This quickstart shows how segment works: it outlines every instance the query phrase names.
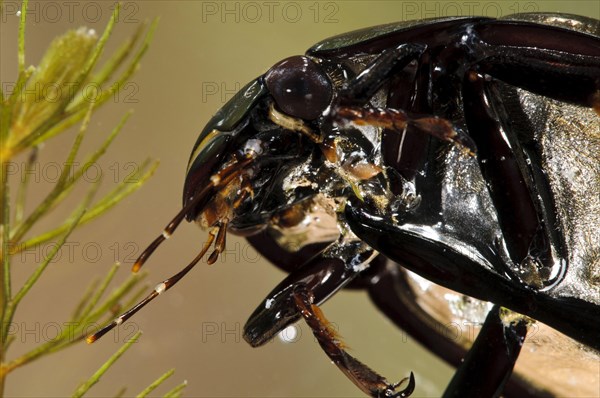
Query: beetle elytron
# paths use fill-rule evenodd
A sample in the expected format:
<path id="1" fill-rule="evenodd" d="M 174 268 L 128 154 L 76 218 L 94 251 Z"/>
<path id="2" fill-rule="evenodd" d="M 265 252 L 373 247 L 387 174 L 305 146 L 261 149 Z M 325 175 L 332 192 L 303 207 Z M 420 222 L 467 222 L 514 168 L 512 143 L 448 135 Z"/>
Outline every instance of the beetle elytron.
<path id="1" fill-rule="evenodd" d="M 246 236 L 268 259 L 290 272 L 250 317 L 243 336 L 254 347 L 263 344 L 288 325 L 304 317 L 326 354 L 361 390 L 372 396 L 410 396 L 415 384 L 413 375 L 394 385 L 348 354 L 317 306 L 346 285 L 366 287 L 377 305 L 395 320 L 410 307 L 394 307 L 403 273 L 392 261 L 430 281 L 469 296 L 493 303 L 478 339 L 446 391 L 446 396 L 495 396 L 502 393 L 531 322 L 539 320 L 594 351 L 600 346 L 600 22 L 586 17 L 552 14 L 519 14 L 502 19 L 480 18 L 447 18 L 384 25 L 340 35 L 315 44 L 305 55 L 287 58 L 247 85 L 210 120 L 195 144 L 188 165 L 181 211 L 133 265 L 136 272 L 160 243 L 169 237 L 184 218 L 208 229 L 210 237 L 194 260 L 182 271 L 158 285 L 146 299 L 87 340 L 93 342 L 182 278 L 215 243 L 207 262 L 214 263 L 225 246 L 226 230 Z M 478 383 L 468 382 L 474 371 L 487 375 Z"/>

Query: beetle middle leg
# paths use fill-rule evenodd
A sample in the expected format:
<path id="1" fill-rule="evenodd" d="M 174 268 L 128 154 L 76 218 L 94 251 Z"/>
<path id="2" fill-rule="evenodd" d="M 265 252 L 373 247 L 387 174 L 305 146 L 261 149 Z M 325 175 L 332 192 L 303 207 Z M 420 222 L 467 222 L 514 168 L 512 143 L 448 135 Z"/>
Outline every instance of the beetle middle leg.
<path id="1" fill-rule="evenodd" d="M 418 62 L 427 49 L 425 45 L 410 43 L 412 44 L 403 44 L 391 50 L 385 51 L 379 56 L 360 74 L 348 83 L 348 87 L 341 92 L 337 102 L 332 109 L 331 116 L 336 123 L 343 125 L 349 123 L 384 128 L 388 131 L 404 134 L 408 127 L 445 141 L 452 142 L 463 148 L 466 154 L 474 155 L 475 146 L 470 137 L 447 120 L 433 115 L 410 114 L 400 109 L 376 109 L 365 105 L 386 82 L 393 76 L 411 63 Z"/>

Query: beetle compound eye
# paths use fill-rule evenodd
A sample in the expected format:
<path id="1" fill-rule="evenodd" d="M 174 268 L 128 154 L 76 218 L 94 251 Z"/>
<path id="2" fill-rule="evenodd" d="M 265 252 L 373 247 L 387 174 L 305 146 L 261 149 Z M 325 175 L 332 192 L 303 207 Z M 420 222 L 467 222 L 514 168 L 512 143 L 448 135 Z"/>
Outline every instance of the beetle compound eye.
<path id="1" fill-rule="evenodd" d="M 318 118 L 328 105 L 332 95 L 332 85 L 327 76 L 316 63 L 307 57 L 301 56 L 295 56 L 286 59 L 273 66 L 265 75 L 265 83 L 280 110 L 291 116 L 309 120 Z"/>

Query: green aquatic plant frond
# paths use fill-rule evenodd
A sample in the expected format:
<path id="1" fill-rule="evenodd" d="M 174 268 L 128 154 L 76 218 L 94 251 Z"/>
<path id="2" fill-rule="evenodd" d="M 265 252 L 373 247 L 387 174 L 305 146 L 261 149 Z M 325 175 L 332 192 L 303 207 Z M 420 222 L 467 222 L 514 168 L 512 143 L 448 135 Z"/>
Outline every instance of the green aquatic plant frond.
<path id="1" fill-rule="evenodd" d="M 38 65 L 27 66 L 25 35 L 28 1 L 21 3 L 16 60 L 18 75 L 10 93 L 1 90 L 8 85 L 0 84 L 0 351 L 0 397 L 4 396 L 5 381 L 12 372 L 38 359 L 83 342 L 89 333 L 108 324 L 122 307 L 137 301 L 147 288 L 141 282 L 147 274 L 132 274 L 118 286 L 113 286 L 119 266 L 118 262 L 112 265 L 103 277 L 96 276 L 82 292 L 69 319 L 63 323 L 64 327 L 57 336 L 15 357 L 10 358 L 9 349 L 19 341 L 8 331 L 23 300 L 33 291 L 41 288 L 38 281 L 54 267 L 49 267 L 70 237 L 75 236 L 79 227 L 104 215 L 121 201 L 141 188 L 157 169 L 158 161 L 144 160 L 131 175 L 116 182 L 111 189 L 100 191 L 104 180 L 84 181 L 85 172 L 104 156 L 119 134 L 123 132 L 132 111 L 127 111 L 120 121 L 107 135 L 103 142 L 87 154 L 81 154 L 84 142 L 94 133 L 91 129 L 97 111 L 122 90 L 139 68 L 141 59 L 150 45 L 157 23 L 141 24 L 112 54 L 102 55 L 119 19 L 120 5 L 117 4 L 102 33 L 83 27 L 72 29 L 52 40 Z M 73 140 L 58 178 L 52 182 L 47 194 L 35 199 L 30 193 L 33 181 L 30 176 L 40 160 L 43 144 L 60 134 L 67 134 L 74 129 Z M 22 283 L 15 283 L 11 276 L 11 263 L 14 255 L 44 245 L 53 245 Z M 82 397 L 140 337 L 139 331 L 101 366 L 97 372 L 75 390 L 73 397 Z M 41 229 L 40 221 L 64 206 L 65 202 L 74 206 L 69 215 L 52 226 Z M 175 371 L 169 370 L 140 393 L 140 397 L 146 396 L 171 376 Z M 24 173 L 10 173 L 18 158 L 24 168 Z M 182 386 L 176 386 L 168 395 L 181 396 Z M 96 88 L 95 96 L 88 95 L 88 87 Z M 82 188 L 85 192 L 79 198 L 74 197 Z M 77 289 L 67 289 L 65 295 Z"/>

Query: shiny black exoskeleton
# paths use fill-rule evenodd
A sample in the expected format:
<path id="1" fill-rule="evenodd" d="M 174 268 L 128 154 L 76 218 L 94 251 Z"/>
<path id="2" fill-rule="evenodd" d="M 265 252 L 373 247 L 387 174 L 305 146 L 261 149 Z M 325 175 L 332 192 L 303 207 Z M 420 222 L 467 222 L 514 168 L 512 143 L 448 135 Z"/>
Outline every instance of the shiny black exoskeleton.
<path id="1" fill-rule="evenodd" d="M 532 321 L 512 311 L 545 323 L 594 351 L 600 348 L 600 21 L 583 17 L 551 14 L 520 14 L 501 19 L 479 18 L 450 18 L 382 25 L 333 37 L 313 46 L 306 55 L 287 58 L 247 85 L 210 120 L 196 142 L 189 161 L 181 211 L 136 262 L 136 270 L 185 217 L 210 229 L 209 240 L 188 268 L 161 284 L 141 305 L 172 286 L 216 243 L 208 262 L 214 262 L 225 245 L 225 230 L 245 235 L 266 258 L 290 272 L 251 316 L 244 330 L 246 340 L 254 346 L 261 345 L 285 327 L 303 316 L 328 356 L 362 391 L 373 396 L 409 396 L 414 386 L 413 374 L 403 391 L 348 354 L 317 306 L 345 285 L 366 288 L 379 308 L 434 350 L 456 364 L 462 349 L 418 330 L 432 324 L 411 293 L 405 268 L 432 282 L 473 298 L 493 303 L 478 339 L 446 392 L 446 396 L 496 396 L 502 393 Z M 118 318 L 109 328 L 130 317 L 140 306 Z"/>

